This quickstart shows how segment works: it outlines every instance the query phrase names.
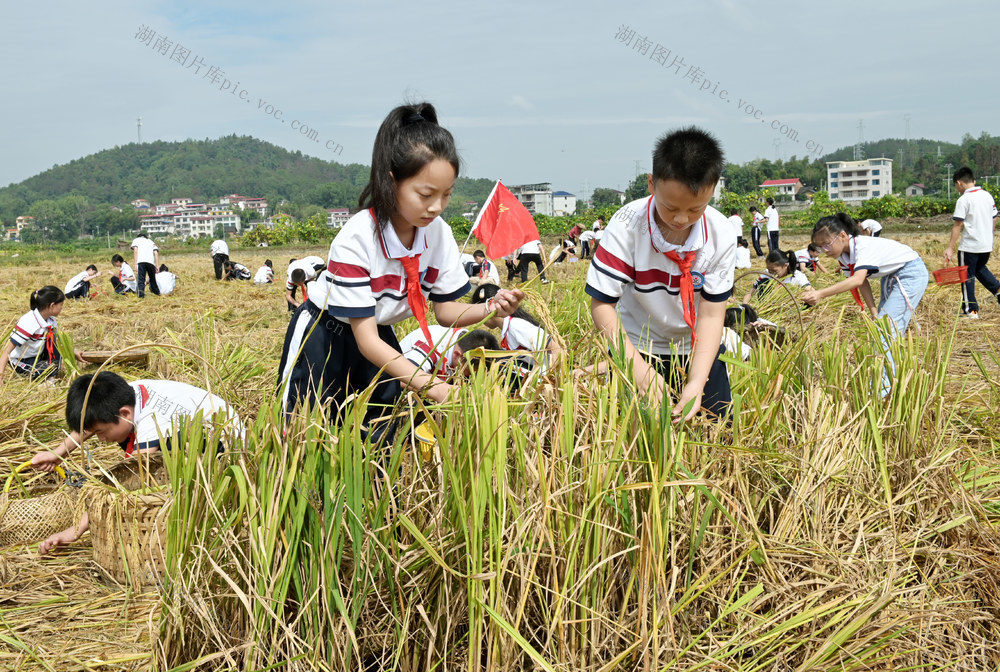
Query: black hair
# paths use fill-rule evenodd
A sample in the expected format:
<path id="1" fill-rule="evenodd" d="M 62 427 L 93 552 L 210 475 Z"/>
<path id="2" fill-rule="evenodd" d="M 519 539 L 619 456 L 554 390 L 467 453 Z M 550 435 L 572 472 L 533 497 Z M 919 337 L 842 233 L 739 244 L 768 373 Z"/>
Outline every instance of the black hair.
<path id="1" fill-rule="evenodd" d="M 771 206 L 775 205 L 774 204 L 774 201 L 772 197 L 767 197 L 766 199 L 766 203 Z"/>
<path id="2" fill-rule="evenodd" d="M 953 176 L 953 182 L 972 183 L 976 181 L 973 171 L 968 166 L 964 166 L 956 171 Z"/>
<path id="3" fill-rule="evenodd" d="M 62 290 L 57 287 L 49 285 L 36 290 L 32 293 L 29 301 L 31 310 L 42 310 L 54 304 L 64 303 L 65 296 Z"/>
<path id="4" fill-rule="evenodd" d="M 862 231 L 856 222 L 847 213 L 836 213 L 835 215 L 827 216 L 820 219 L 816 224 L 812 232 L 811 239 L 815 240 L 816 235 L 824 231 L 828 232 L 831 236 L 835 236 L 842 232 L 847 232 L 849 236 L 858 236 L 862 235 Z"/>
<path id="5" fill-rule="evenodd" d="M 730 210 L 730 216 L 735 216 L 739 214 L 739 211 L 736 209 L 734 208 Z"/>
<path id="6" fill-rule="evenodd" d="M 457 179 L 460 171 L 460 161 L 452 134 L 438 124 L 436 110 L 430 103 L 422 102 L 416 104 L 399 106 L 390 112 L 378 130 L 373 149 L 370 177 L 359 198 L 359 207 L 363 209 L 373 209 L 378 224 L 387 224 L 397 211 L 396 189 L 399 184 L 415 175 L 434 159 L 443 159 L 452 165 Z"/>
<path id="7" fill-rule="evenodd" d="M 749 244 L 747 240 L 742 236 L 738 236 L 737 239 L 737 245 L 740 247 L 749 247 Z"/>
<path id="8" fill-rule="evenodd" d="M 749 209 L 750 212 L 758 212 L 758 208 L 755 206 L 750 206 Z"/>
<path id="9" fill-rule="evenodd" d="M 301 284 L 305 283 L 306 279 L 306 275 L 304 269 L 298 268 L 292 271 L 290 278 L 292 284 Z"/>
<path id="10" fill-rule="evenodd" d="M 85 270 L 89 271 L 92 270 L 96 272 L 98 270 L 96 266 L 97 265 L 92 264 L 90 265 L 88 265 Z"/>
<path id="11" fill-rule="evenodd" d="M 70 386 L 67 396 L 65 411 L 65 416 L 69 429 L 89 431 L 98 423 L 115 423 L 119 420 L 121 408 L 135 405 L 135 393 L 130 384 L 117 374 L 107 371 L 102 371 L 95 374 L 87 374 L 76 378 Z M 84 402 L 93 378 L 93 383 L 87 403 L 86 416 L 81 419 Z"/>
<path id="12" fill-rule="evenodd" d="M 169 271 L 168 267 L 164 264 L 161 264 L 159 268 L 159 272 L 169 272 Z"/>
<path id="13" fill-rule="evenodd" d="M 226 260 L 223 265 L 224 265 L 224 269 L 232 269 L 234 264 L 234 262 L 230 260 Z"/>
<path id="14" fill-rule="evenodd" d="M 481 257 L 485 258 L 485 253 L 481 250 L 476 250 L 474 251 L 473 255 L 474 259 L 476 257 Z"/>
<path id="15" fill-rule="evenodd" d="M 146 238 L 147 238 L 147 236 L 145 232 L 140 231 L 137 235 L 137 237 Z"/>
<path id="16" fill-rule="evenodd" d="M 293 258 L 290 259 L 289 264 L 290 265 L 298 260 L 298 259 L 293 257 Z"/>
<path id="17" fill-rule="evenodd" d="M 119 254 L 114 254 L 111 259 L 112 264 L 117 263 L 124 263 L 124 258 Z"/>
<path id="18" fill-rule="evenodd" d="M 456 344 L 460 350 L 464 353 L 480 348 L 487 350 L 499 350 L 500 346 L 496 337 L 488 331 L 481 329 L 476 329 L 465 334 Z"/>
<path id="19" fill-rule="evenodd" d="M 598 221 L 604 222 L 605 221 L 605 217 L 603 214 L 598 216 Z"/>
<path id="20" fill-rule="evenodd" d="M 822 248 L 816 244 L 812 242 L 810 242 L 807 247 L 807 250 L 811 252 L 818 253 L 822 252 Z"/>
<path id="21" fill-rule="evenodd" d="M 748 304 L 739 304 L 738 306 L 726 308 L 724 322 L 724 326 L 731 329 L 739 331 L 746 325 L 757 321 L 758 317 L 757 313 L 753 307 Z"/>
<path id="22" fill-rule="evenodd" d="M 273 269 L 272 261 L 270 259 L 266 259 L 268 260 L 265 260 L 264 265 L 268 267 Z"/>
<path id="23" fill-rule="evenodd" d="M 693 126 L 674 131 L 661 137 L 656 143 L 652 157 L 654 181 L 674 180 L 682 182 L 694 195 L 708 187 L 714 187 L 720 179 L 724 165 L 724 156 L 718 141 L 710 134 Z"/>
<path id="24" fill-rule="evenodd" d="M 472 304 L 479 304 L 486 303 L 488 299 L 494 297 L 500 288 L 491 283 L 486 283 L 478 286 L 473 295 L 471 301 Z M 511 316 L 524 320 L 535 326 L 541 326 L 537 319 L 521 307 L 519 306 Z"/>
<path id="25" fill-rule="evenodd" d="M 798 262 L 794 251 L 783 251 L 776 249 L 769 252 L 765 260 L 766 265 L 777 265 L 786 267 L 789 275 L 794 274 L 798 267 Z"/>

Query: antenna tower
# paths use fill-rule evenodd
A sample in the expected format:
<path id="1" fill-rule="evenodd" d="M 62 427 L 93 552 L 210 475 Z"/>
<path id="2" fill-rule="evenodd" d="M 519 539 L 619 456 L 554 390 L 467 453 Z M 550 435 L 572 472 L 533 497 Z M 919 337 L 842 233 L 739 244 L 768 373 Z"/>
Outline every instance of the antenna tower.
<path id="1" fill-rule="evenodd" d="M 140 144 L 142 143 L 141 132 L 142 123 L 141 122 L 141 116 L 137 117 L 137 127 L 138 143 Z"/>
<path id="2" fill-rule="evenodd" d="M 864 159 L 864 152 L 862 145 L 864 141 L 863 132 L 863 120 L 859 120 L 858 127 L 858 138 L 854 148 L 854 160 L 857 161 Z"/>

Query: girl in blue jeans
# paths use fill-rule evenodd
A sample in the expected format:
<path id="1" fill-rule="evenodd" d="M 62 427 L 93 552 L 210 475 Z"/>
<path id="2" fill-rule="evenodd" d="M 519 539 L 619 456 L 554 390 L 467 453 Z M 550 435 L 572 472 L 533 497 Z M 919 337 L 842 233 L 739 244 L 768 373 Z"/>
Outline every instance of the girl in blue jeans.
<path id="1" fill-rule="evenodd" d="M 843 213 L 819 219 L 813 230 L 812 241 L 827 255 L 836 259 L 847 278 L 829 287 L 805 292 L 802 297 L 807 304 L 814 305 L 824 298 L 843 292 L 858 290 L 874 318 L 890 317 L 892 336 L 897 339 L 904 333 L 928 285 L 928 274 L 924 263 L 913 249 L 899 242 L 885 238 L 864 236 L 858 224 L 849 216 Z M 869 282 L 869 278 L 880 278 L 880 298 L 877 308 Z M 893 377 L 895 369 L 888 340 L 883 336 L 882 343 Z M 886 397 L 890 388 L 890 378 L 888 372 L 883 372 L 881 396 Z"/>

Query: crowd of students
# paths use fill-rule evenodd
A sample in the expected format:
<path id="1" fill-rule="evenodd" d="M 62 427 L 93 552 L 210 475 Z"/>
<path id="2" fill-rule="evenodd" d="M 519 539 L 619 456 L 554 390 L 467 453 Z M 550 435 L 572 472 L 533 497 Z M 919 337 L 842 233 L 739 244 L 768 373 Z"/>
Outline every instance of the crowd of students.
<path id="1" fill-rule="evenodd" d="M 460 163 L 452 134 L 438 124 L 435 107 L 424 103 L 396 107 L 379 127 L 373 151 L 370 180 L 361 195 L 361 208 L 331 242 L 327 259 L 316 256 L 290 260 L 284 297 L 291 314 L 281 353 L 275 390 L 289 415 L 309 404 L 325 404 L 332 423 L 341 423 L 348 398 L 370 387 L 363 428 L 373 441 L 389 441 L 399 427 L 387 411 L 407 388 L 440 403 L 449 398 L 478 350 L 507 351 L 505 362 L 518 381 L 545 371 L 562 353 L 554 337 L 523 307 L 524 291 L 500 288 L 498 271 L 480 250 L 464 260 L 443 214 L 458 176 Z M 592 322 L 605 347 L 628 360 L 636 388 L 656 406 L 667 404 L 676 420 L 690 419 L 702 410 L 724 419 L 732 400 L 724 353 L 728 347 L 743 358 L 748 352 L 732 336 L 737 319 L 754 315 L 750 305 L 729 309 L 738 257 L 750 257 L 738 211 L 727 217 L 709 205 L 725 161 L 719 143 L 709 133 L 693 127 L 671 132 L 655 141 L 647 197 L 624 204 L 606 224 L 600 217 L 588 232 L 572 230 L 552 261 L 568 259 L 590 257 L 585 286 Z M 758 279 L 744 305 L 776 281 L 801 288 L 801 300 L 812 306 L 838 293 L 858 290 L 873 318 L 887 318 L 882 345 L 888 358 L 881 393 L 889 394 L 894 368 L 888 341 L 905 333 L 927 285 L 927 271 L 918 254 L 904 244 L 879 236 L 880 226 L 861 227 L 844 213 L 817 221 L 808 247 L 798 251 L 779 250 L 779 216 L 770 198 L 763 217 L 751 207 L 754 248 L 760 257 L 759 230 L 766 225 L 770 249 L 766 261 L 768 275 Z M 97 378 L 81 377 L 70 387 L 66 415 L 71 434 L 56 450 L 39 453 L 32 462 L 37 469 L 50 469 L 91 435 L 120 444 L 126 452 L 157 449 L 149 437 L 149 422 L 207 410 L 223 412 L 237 423 L 226 402 L 199 389 L 163 381 L 126 382 L 107 372 Z M 87 297 L 98 269 L 92 265 L 69 281 L 66 294 L 51 286 L 31 294 L 31 311 L 22 317 L 0 359 L 0 366 L 33 376 L 58 368 L 52 342 L 64 296 Z M 963 169 L 955 177 L 962 190 L 946 261 L 957 251 L 972 275 L 963 289 L 963 315 L 978 316 L 972 284 L 977 278 L 995 296 L 1000 286 L 987 269 L 996 207 Z M 165 291 L 155 267 L 160 258 L 155 244 L 141 236 L 132 242 L 138 277 L 120 255 L 113 257 L 115 292 L 143 294 L 146 277 L 154 294 Z M 225 241 L 215 241 L 210 251 L 217 279 L 274 282 L 274 268 L 270 259 L 254 273 L 230 259 Z M 542 242 L 534 239 L 507 257 L 508 278 L 526 280 L 530 263 L 545 284 Z M 819 252 L 836 260 L 847 278 L 823 289 L 813 289 L 805 272 L 824 272 Z M 107 402 L 81 416 L 81 388 L 107 388 Z M 46 540 L 43 553 L 78 537 L 80 527 Z M 398 340 L 394 326 L 412 316 L 419 327 Z M 876 305 L 868 280 L 880 279 L 881 295 Z M 151 405 L 148 397 L 156 395 L 176 403 Z M 477 283 L 471 303 L 462 300 Z M 427 322 L 432 309 L 437 325 Z"/>

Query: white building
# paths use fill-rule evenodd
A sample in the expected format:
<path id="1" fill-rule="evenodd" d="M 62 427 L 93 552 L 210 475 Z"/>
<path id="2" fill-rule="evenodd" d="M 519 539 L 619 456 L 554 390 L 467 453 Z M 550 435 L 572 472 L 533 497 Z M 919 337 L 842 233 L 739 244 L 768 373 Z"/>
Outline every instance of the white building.
<path id="1" fill-rule="evenodd" d="M 777 195 L 785 195 L 794 198 L 803 185 L 799 178 L 790 178 L 788 179 L 782 179 L 766 180 L 758 186 L 762 189 L 770 189 Z"/>
<path id="2" fill-rule="evenodd" d="M 181 197 L 177 198 L 171 198 L 171 204 L 176 205 L 183 206 L 190 205 L 193 201 L 193 199 L 185 197 Z"/>
<path id="3" fill-rule="evenodd" d="M 886 195 L 892 193 L 892 159 L 881 157 L 857 161 L 827 162 L 827 181 L 830 200 L 861 201 Z"/>
<path id="4" fill-rule="evenodd" d="M 539 214 L 551 216 L 554 214 L 553 203 L 553 195 L 551 183 L 537 183 L 535 184 L 530 184 L 511 186 L 507 187 L 510 191 L 525 207 L 532 214 Z"/>
<path id="5" fill-rule="evenodd" d="M 351 217 L 349 208 L 335 208 L 327 210 L 328 216 L 327 225 L 331 228 L 341 228 Z"/>
<path id="6" fill-rule="evenodd" d="M 150 235 L 175 235 L 176 229 L 173 216 L 169 215 L 159 215 L 151 214 L 140 216 L 140 229 Z"/>
<path id="7" fill-rule="evenodd" d="M 136 209 L 150 209 L 150 203 L 145 199 L 138 198 L 131 201 L 131 205 Z"/>
<path id="8" fill-rule="evenodd" d="M 576 210 L 577 199 L 575 195 L 565 191 L 557 191 L 552 193 L 553 211 L 556 216 L 563 216 L 575 214 Z"/>

